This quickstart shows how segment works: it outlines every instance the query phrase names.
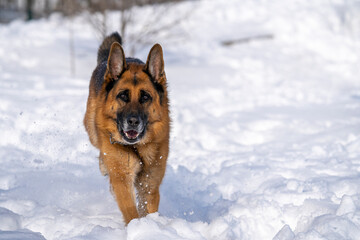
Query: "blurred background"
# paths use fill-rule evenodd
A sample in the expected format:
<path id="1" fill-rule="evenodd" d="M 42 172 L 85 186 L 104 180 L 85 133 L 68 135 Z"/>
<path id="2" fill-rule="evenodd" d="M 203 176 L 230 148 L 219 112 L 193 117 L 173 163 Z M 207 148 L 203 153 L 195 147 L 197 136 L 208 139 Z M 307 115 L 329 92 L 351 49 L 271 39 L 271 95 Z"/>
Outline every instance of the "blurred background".
<path id="1" fill-rule="evenodd" d="M 128 0 L 37 0 L 0 0 L 0 23 L 5 24 L 15 20 L 22 20 L 29 21 L 41 19 L 47 19 L 52 14 L 57 14 L 71 21 L 75 17 L 81 18 L 85 24 L 89 25 L 92 29 L 94 36 L 100 41 L 108 34 L 115 31 L 119 32 L 123 39 L 131 43 L 130 54 L 134 56 L 137 46 L 152 43 L 160 35 L 168 34 L 167 30 L 173 28 L 186 18 L 187 14 L 182 13 L 175 17 L 169 18 L 167 12 L 174 4 L 185 0 L 136 0 L 134 1 Z M 152 18 L 147 18 L 145 23 L 142 19 L 137 19 L 138 15 L 133 13 L 136 8 L 146 7 L 150 13 Z M 70 25 L 69 29 L 70 47 L 74 49 L 74 29 Z M 136 32 L 129 33 L 128 28 L 135 25 L 138 27 Z M 163 22 L 166 17 L 168 21 Z"/>

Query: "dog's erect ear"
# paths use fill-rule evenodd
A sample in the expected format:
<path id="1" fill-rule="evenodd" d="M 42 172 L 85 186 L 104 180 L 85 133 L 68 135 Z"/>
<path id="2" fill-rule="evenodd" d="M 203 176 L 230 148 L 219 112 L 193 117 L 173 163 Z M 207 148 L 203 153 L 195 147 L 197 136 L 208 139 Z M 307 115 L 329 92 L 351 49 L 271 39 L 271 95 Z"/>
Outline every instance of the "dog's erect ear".
<path id="1" fill-rule="evenodd" d="M 124 70 L 126 67 L 126 62 L 124 53 L 123 49 L 119 43 L 118 42 L 114 42 L 111 46 L 107 64 L 107 71 L 109 75 L 110 73 L 110 78 L 115 79 L 117 79 Z"/>
<path id="2" fill-rule="evenodd" d="M 164 64 L 162 47 L 158 44 L 155 44 L 151 49 L 149 53 L 145 67 L 145 69 L 152 77 L 154 81 L 162 85 L 164 85 L 166 80 L 164 72 Z"/>

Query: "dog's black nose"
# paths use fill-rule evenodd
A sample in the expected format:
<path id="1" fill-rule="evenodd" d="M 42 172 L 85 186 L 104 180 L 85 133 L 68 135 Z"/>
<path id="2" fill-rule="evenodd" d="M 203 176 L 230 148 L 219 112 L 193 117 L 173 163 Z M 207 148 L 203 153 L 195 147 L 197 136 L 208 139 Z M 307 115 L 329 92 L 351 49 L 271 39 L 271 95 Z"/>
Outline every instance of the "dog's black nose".
<path id="1" fill-rule="evenodd" d="M 135 127 L 136 127 L 140 124 L 140 120 L 138 116 L 131 115 L 133 116 L 129 116 L 127 119 L 127 122 L 130 126 Z"/>

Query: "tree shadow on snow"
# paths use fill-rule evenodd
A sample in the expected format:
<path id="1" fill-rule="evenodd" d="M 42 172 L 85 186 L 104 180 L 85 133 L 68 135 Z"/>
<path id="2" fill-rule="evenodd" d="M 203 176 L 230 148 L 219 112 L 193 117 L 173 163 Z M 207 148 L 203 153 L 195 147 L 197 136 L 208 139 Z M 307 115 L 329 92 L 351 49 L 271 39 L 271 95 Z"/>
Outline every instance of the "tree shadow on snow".
<path id="1" fill-rule="evenodd" d="M 198 172 L 190 172 L 186 167 L 179 166 L 176 170 L 170 166 L 168 166 L 165 177 L 161 186 L 160 193 L 161 197 L 159 209 L 159 213 L 167 217 L 174 218 L 181 218 L 191 222 L 201 221 L 209 223 L 214 219 L 227 213 L 232 201 L 223 199 L 221 193 L 216 189 L 216 185 L 209 183 L 205 175 Z"/>

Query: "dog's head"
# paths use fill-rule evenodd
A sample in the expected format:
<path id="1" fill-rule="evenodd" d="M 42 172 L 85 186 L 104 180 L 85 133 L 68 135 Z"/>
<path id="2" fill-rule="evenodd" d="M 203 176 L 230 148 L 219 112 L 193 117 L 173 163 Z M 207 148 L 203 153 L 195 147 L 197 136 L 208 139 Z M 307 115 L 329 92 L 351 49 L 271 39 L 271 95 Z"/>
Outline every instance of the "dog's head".
<path id="1" fill-rule="evenodd" d="M 124 52 L 120 44 L 116 43 L 112 44 L 107 64 L 107 69 L 104 78 L 103 92 L 105 104 L 105 108 L 103 109 L 105 128 L 109 132 L 111 141 L 127 145 L 142 143 L 146 143 L 152 140 L 161 126 L 163 119 L 167 115 L 166 82 L 162 49 L 159 44 L 154 45 L 149 53 L 146 64 L 137 59 L 125 58 Z"/>

